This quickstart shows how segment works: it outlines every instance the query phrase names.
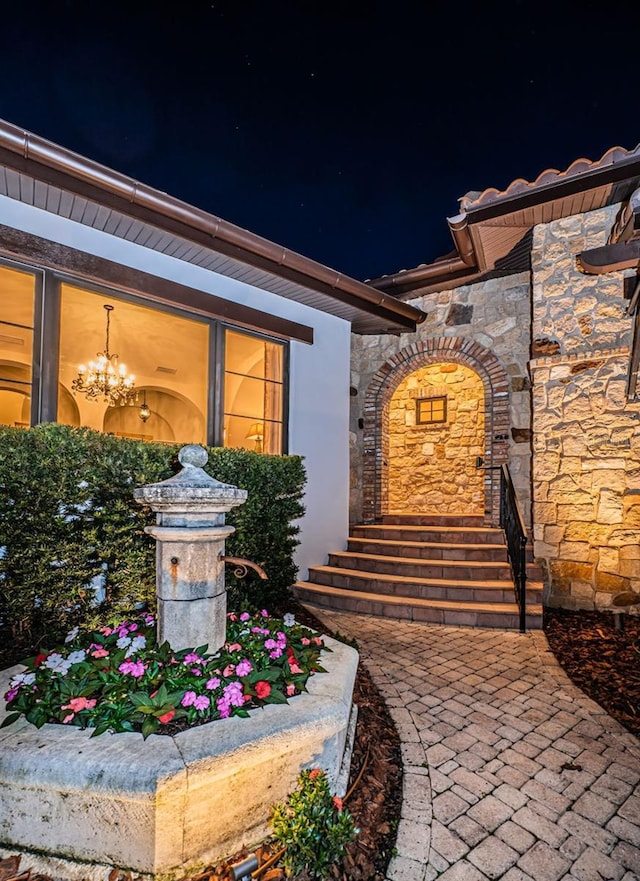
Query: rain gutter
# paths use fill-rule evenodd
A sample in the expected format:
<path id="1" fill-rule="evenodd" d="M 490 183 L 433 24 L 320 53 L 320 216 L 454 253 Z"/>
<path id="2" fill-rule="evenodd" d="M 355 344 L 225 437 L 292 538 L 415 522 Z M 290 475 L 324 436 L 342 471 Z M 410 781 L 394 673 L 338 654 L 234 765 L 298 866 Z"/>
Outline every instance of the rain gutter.
<path id="1" fill-rule="evenodd" d="M 367 282 L 369 286 L 398 295 L 420 287 L 451 279 L 458 276 L 462 277 L 478 273 L 478 263 L 473 242 L 470 234 L 467 213 L 462 213 L 447 219 L 457 253 L 455 257 L 439 260 L 431 264 L 374 279 Z"/>
<path id="2" fill-rule="evenodd" d="M 307 287 L 352 307 L 410 329 L 423 321 L 426 315 L 408 304 L 301 255 L 121 174 L 0 119 L 0 158 L 16 170 L 33 174 L 37 165 L 37 176 L 87 198 L 100 199 L 114 209 L 179 235 L 278 276 Z"/>

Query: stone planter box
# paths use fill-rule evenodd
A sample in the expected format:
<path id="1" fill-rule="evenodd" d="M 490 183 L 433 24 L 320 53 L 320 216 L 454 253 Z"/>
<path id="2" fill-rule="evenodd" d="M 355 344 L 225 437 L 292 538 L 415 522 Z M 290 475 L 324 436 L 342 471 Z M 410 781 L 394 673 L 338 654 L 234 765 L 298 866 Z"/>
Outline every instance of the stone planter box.
<path id="1" fill-rule="evenodd" d="M 307 693 L 292 698 L 288 705 L 272 705 L 252 711 L 249 719 L 231 718 L 210 723 L 173 736 L 152 735 L 144 742 L 141 735 L 124 733 L 91 738 L 91 731 L 51 724 L 38 729 L 22 720 L 0 731 L 0 855 L 24 853 L 23 865 L 64 879 L 105 879 L 110 868 L 116 866 L 144 876 L 172 878 L 229 855 L 243 845 L 253 846 L 267 834 L 270 807 L 290 792 L 301 769 L 315 767 L 326 770 L 335 793 L 344 794 L 351 750 L 349 730 L 353 733 L 352 692 L 359 655 L 353 649 L 327 637 L 326 643 L 332 650 L 321 655 L 328 673 L 310 677 Z M 20 667 L 0 672 L 0 693 L 7 691 L 9 679 Z M 0 721 L 6 713 L 3 700 Z"/>

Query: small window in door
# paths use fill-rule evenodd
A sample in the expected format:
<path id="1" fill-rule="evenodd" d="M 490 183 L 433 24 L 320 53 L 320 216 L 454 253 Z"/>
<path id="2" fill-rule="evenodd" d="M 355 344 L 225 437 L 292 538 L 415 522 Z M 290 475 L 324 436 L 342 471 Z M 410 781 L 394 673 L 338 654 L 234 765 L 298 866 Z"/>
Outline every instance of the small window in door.
<path id="1" fill-rule="evenodd" d="M 446 396 L 436 396 L 438 397 L 422 398 L 416 399 L 416 424 L 442 423 L 447 421 L 447 400 Z"/>

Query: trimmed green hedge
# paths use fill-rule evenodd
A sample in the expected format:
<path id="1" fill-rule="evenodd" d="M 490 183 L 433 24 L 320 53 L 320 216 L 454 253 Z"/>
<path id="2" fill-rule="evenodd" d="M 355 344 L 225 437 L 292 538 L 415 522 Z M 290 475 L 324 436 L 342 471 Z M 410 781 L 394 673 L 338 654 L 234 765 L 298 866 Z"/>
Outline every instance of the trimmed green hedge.
<path id="1" fill-rule="evenodd" d="M 46 635 L 48 641 L 63 635 L 77 623 L 94 624 L 125 614 L 141 601 L 155 607 L 155 540 L 144 533 L 144 527 L 154 522 L 155 514 L 135 502 L 132 491 L 138 486 L 168 478 L 180 468 L 176 455 L 180 447 L 140 442 L 56 424 L 44 424 L 28 430 L 0 426 L 0 621 L 35 646 Z M 283 610 L 297 571 L 291 556 L 297 544 L 298 527 L 292 522 L 303 515 L 302 497 L 305 478 L 301 457 L 261 455 L 243 450 L 208 448 L 209 461 L 205 469 L 216 479 L 248 490 L 248 502 L 226 515 L 237 531 L 226 541 L 226 554 L 250 559 L 265 568 L 270 580 L 263 582 L 252 572 L 239 582 L 228 565 L 229 606 L 267 607 L 271 611 Z M 107 591 L 105 600 L 96 606 L 96 596 Z"/>

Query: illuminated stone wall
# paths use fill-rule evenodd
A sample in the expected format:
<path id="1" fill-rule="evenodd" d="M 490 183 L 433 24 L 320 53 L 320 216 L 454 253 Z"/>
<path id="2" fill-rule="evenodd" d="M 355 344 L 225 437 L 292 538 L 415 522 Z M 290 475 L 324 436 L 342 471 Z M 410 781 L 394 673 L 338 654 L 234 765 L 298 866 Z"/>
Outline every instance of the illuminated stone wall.
<path id="1" fill-rule="evenodd" d="M 625 315 L 624 272 L 591 277 L 578 272 L 575 258 L 580 251 L 604 245 L 616 215 L 616 206 L 538 226 L 534 234 L 532 261 L 533 283 L 533 342 L 531 368 L 533 387 L 533 514 L 536 557 L 545 564 L 550 585 L 548 600 L 550 605 L 586 609 L 609 607 L 616 595 L 632 590 L 640 591 L 640 403 L 628 403 L 625 398 L 632 320 Z"/>
<path id="2" fill-rule="evenodd" d="M 352 335 L 350 444 L 351 452 L 350 517 L 352 522 L 362 522 L 367 477 L 365 462 L 370 443 L 364 443 L 364 422 L 367 394 L 373 379 L 380 367 L 419 342 L 449 337 L 475 343 L 497 361 L 507 378 L 507 390 L 499 393 L 508 397 L 508 425 L 505 433 L 500 428 L 498 443 L 506 448 L 509 465 L 526 517 L 530 511 L 530 485 L 531 433 L 530 388 L 528 369 L 531 329 L 530 273 L 522 272 L 516 274 L 417 297 L 410 302 L 427 313 L 427 317 L 414 334 L 388 335 Z M 490 429 L 491 405 L 489 401 L 489 420 L 485 429 Z"/>
<path id="3" fill-rule="evenodd" d="M 475 457 L 484 454 L 484 386 L 478 374 L 462 364 L 444 363 L 421 368 L 404 379 L 396 389 L 389 404 L 389 423 L 388 506 L 390 512 L 401 513 L 436 511 L 451 513 L 484 513 L 484 473 L 475 467 Z M 416 400 L 441 395 L 447 400 L 446 421 L 418 424 L 416 416 Z"/>

